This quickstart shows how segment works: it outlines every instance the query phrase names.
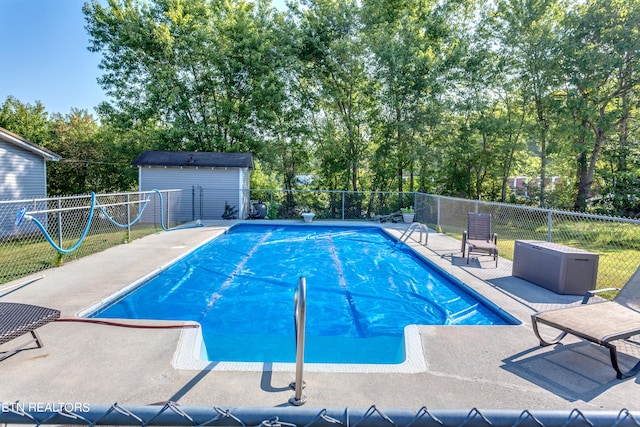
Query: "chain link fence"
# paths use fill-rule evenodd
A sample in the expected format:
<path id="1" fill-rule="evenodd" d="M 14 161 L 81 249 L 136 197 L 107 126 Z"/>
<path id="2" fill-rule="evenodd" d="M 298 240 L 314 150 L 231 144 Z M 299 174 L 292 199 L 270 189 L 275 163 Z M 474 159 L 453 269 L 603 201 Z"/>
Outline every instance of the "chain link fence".
<path id="1" fill-rule="evenodd" d="M 63 264 L 67 260 L 77 259 L 158 231 L 164 226 L 170 227 L 178 224 L 172 219 L 180 201 L 179 192 L 168 190 L 160 192 L 138 192 L 46 198 L 0 201 L 0 284 L 40 271 Z"/>
<path id="2" fill-rule="evenodd" d="M 460 241 L 467 224 L 467 213 L 472 212 L 492 213 L 492 230 L 497 233 L 500 256 L 509 260 L 513 259 L 515 240 L 532 240 L 545 241 L 573 247 L 599 254 L 598 281 L 597 288 L 621 287 L 640 265 L 640 220 L 536 208 L 519 205 L 477 201 L 409 192 L 358 192 L 315 190 L 250 190 L 250 195 L 244 198 L 254 203 L 262 201 L 268 206 L 267 219 L 300 219 L 303 212 L 315 213 L 315 219 L 334 220 L 371 220 L 402 221 L 401 209 L 414 208 L 415 220 Z M 204 200 L 222 200 L 221 191 L 203 188 L 199 195 Z M 210 219 L 206 211 L 200 213 L 202 219 Z M 218 214 L 211 219 L 220 219 Z M 251 206 L 244 210 L 250 212 Z M 200 205 L 207 204 L 203 200 Z"/>
<path id="3" fill-rule="evenodd" d="M 418 193 L 416 201 L 416 219 L 446 234 L 461 240 L 462 233 L 467 228 L 467 212 L 492 213 L 492 231 L 498 234 L 499 256 L 513 260 L 515 240 L 530 240 L 551 242 L 584 250 L 599 254 L 597 288 L 620 287 L 625 283 L 640 265 L 640 220 L 535 208 L 515 205 L 459 199 Z"/>
<path id="4" fill-rule="evenodd" d="M 435 410 L 424 407 L 417 410 L 382 410 L 374 406 L 364 409 L 312 409 L 288 407 L 261 408 L 257 407 L 233 408 L 209 407 L 182 407 L 170 402 L 162 406 L 150 406 L 126 407 L 116 404 L 109 406 L 50 404 L 1 403 L 0 423 L 39 425 L 59 425 L 170 426 L 226 426 L 301 427 L 356 426 L 373 427 L 404 426 L 408 427 L 483 426 L 499 427 L 508 426 L 588 426 L 592 427 L 611 426 L 639 426 L 640 412 L 623 409 L 618 411 L 544 410 L 480 410 L 476 408 L 469 410 Z"/>
<path id="5" fill-rule="evenodd" d="M 268 202 L 271 218 L 300 218 L 301 212 L 314 212 L 317 219 L 366 220 L 381 219 L 401 222 L 400 210 L 412 206 L 415 212 L 415 220 L 460 241 L 467 226 L 467 216 L 469 212 L 492 213 L 492 231 L 497 233 L 500 256 L 513 261 L 515 240 L 530 240 L 551 242 L 593 252 L 599 254 L 597 288 L 620 287 L 625 283 L 640 265 L 640 220 L 537 208 L 499 203 L 478 201 L 416 193 L 378 192 L 357 192 L 309 190 L 301 191 L 252 190 L 250 199 Z"/>
<path id="6" fill-rule="evenodd" d="M 300 218 L 301 212 L 314 212 L 317 219 L 401 221 L 394 214 L 409 206 L 415 208 L 415 220 L 451 237 L 455 247 L 467 225 L 467 212 L 491 213 L 493 229 L 497 234 L 501 257 L 512 259 L 515 240 L 543 240 L 585 249 L 599 254 L 598 287 L 621 286 L 640 264 L 640 221 L 628 219 L 533 208 L 521 206 L 460 199 L 416 193 L 382 193 L 368 192 L 252 190 L 246 200 L 263 201 L 268 205 L 268 219 Z M 169 190 L 7 201 L 0 201 L 0 284 L 58 265 L 66 260 L 88 255 L 151 233 L 169 229 L 191 219 L 220 219 L 217 214 L 195 206 L 205 206 L 203 200 L 220 196 L 214 190 L 204 190 L 196 192 Z M 250 426 L 279 427 L 344 425 L 370 427 L 389 426 L 640 426 L 640 412 L 623 409 L 619 411 L 541 410 L 431 410 L 424 407 L 417 410 L 381 410 L 373 406 L 367 409 L 249 408 L 183 407 L 171 402 L 163 406 L 83 405 L 79 408 L 55 405 L 0 402 L 0 424 L 33 425 L 125 425 L 140 426 L 173 425 Z M 76 245 L 77 249 L 67 254 L 63 251 Z"/>
<path id="7" fill-rule="evenodd" d="M 364 220 L 403 221 L 400 212 L 403 208 L 415 208 L 415 220 L 460 241 L 467 224 L 467 212 L 491 213 L 493 230 L 497 233 L 500 256 L 512 260 L 515 240 L 536 240 L 547 241 L 599 253 L 598 288 L 622 286 L 640 264 L 640 220 L 559 211 L 506 204 L 460 199 L 419 193 L 326 191 L 322 190 L 246 190 L 248 194 L 239 189 L 240 200 L 250 200 L 250 206 L 229 206 L 241 212 L 251 213 L 252 206 L 260 201 L 267 205 L 266 219 L 301 219 L 302 212 L 314 212 L 316 219 L 335 220 Z M 170 190 L 96 195 L 93 209 L 91 195 L 54 198 L 7 201 L 0 201 L 0 284 L 61 264 L 66 260 L 88 255 L 180 223 L 198 220 L 221 220 L 230 191 L 194 187 L 193 191 Z M 16 226 L 16 215 L 21 208 L 26 208 L 26 213 L 40 222 L 54 243 L 49 242 L 33 221 L 25 220 Z M 68 253 L 58 251 L 53 247 L 68 248 L 82 240 L 76 251 Z"/>
<path id="8" fill-rule="evenodd" d="M 262 201 L 268 203 L 270 218 L 291 218 L 299 219 L 302 212 L 313 212 L 318 219 L 357 220 L 369 220 L 391 215 L 400 213 L 403 208 L 411 208 L 415 206 L 418 193 L 408 192 L 401 193 L 395 192 L 380 192 L 364 191 L 360 192 L 317 190 L 251 190 L 249 198 L 254 201 Z"/>

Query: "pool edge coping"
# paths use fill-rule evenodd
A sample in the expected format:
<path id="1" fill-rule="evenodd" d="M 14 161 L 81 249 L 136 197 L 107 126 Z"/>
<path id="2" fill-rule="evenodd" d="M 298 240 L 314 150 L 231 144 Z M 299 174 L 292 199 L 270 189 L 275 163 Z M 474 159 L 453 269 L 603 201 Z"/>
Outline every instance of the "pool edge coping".
<path id="1" fill-rule="evenodd" d="M 171 364 L 177 370 L 202 370 L 258 372 L 268 371 L 279 372 L 295 372 L 295 363 L 269 362 L 247 362 L 213 361 L 206 360 L 206 352 L 200 327 L 182 329 L 178 341 Z M 335 363 L 305 363 L 305 370 L 309 372 L 364 373 L 419 373 L 428 371 L 428 364 L 419 329 L 422 325 L 412 324 L 404 327 L 405 361 L 395 364 L 357 364 Z M 271 221 L 267 222 L 255 221 L 237 221 L 227 226 L 219 233 L 205 239 L 192 249 L 174 258 L 125 286 L 118 291 L 77 312 L 76 317 L 87 318 L 112 302 L 123 297 L 204 245 L 226 233 L 231 229 L 242 224 L 310 227 L 311 226 L 335 226 L 345 228 L 376 228 L 392 240 L 399 242 L 399 238 L 387 230 L 384 223 L 347 224 L 338 225 L 319 221 L 311 224 Z M 515 323 L 507 326 L 517 326 L 524 323 L 481 293 L 441 267 L 410 245 L 406 245 L 412 253 L 426 263 L 437 269 L 443 275 L 454 281 L 456 285 L 499 312 L 500 317 L 515 319 Z M 112 320 L 124 320 L 134 324 L 163 324 L 169 321 L 121 319 Z M 186 324 L 198 324 L 192 321 L 177 321 Z"/>
<path id="2" fill-rule="evenodd" d="M 204 342 L 202 336 L 201 328 L 189 328 L 181 331 L 177 347 L 172 360 L 172 366 L 177 369 L 188 370 L 234 371 L 253 372 L 271 371 L 278 372 L 296 372 L 296 363 L 268 362 L 250 362 L 206 361 L 201 358 L 204 351 Z M 418 325 L 413 324 L 405 327 L 404 332 L 405 359 L 402 363 L 394 364 L 352 364 L 330 363 L 304 363 L 304 370 L 310 372 L 370 373 L 418 373 L 427 371 L 427 364 L 423 349 L 421 336 Z"/>

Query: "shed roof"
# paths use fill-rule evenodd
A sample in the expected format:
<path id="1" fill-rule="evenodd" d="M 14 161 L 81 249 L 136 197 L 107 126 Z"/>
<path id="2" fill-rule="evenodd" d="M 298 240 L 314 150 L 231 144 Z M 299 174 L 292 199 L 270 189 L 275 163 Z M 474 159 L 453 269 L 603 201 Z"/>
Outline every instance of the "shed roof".
<path id="1" fill-rule="evenodd" d="M 5 129 L 0 126 L 0 140 L 2 140 L 20 147 L 25 150 L 36 154 L 44 158 L 45 160 L 58 161 L 63 157 L 24 138 Z"/>
<path id="2" fill-rule="evenodd" d="M 176 166 L 223 167 L 254 168 L 252 153 L 207 152 L 186 152 L 164 151 L 154 151 L 148 150 L 141 153 L 131 164 L 135 166 Z"/>

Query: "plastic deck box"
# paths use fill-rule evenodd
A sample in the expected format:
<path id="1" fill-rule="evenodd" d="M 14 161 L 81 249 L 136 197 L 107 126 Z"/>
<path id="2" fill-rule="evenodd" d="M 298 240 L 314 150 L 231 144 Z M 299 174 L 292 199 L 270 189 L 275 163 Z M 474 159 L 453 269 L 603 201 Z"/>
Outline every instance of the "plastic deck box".
<path id="1" fill-rule="evenodd" d="M 560 294 L 584 295 L 587 291 L 595 289 L 596 285 L 599 256 L 598 254 L 549 242 L 539 241 L 515 240 L 512 275 L 523 279 Z"/>

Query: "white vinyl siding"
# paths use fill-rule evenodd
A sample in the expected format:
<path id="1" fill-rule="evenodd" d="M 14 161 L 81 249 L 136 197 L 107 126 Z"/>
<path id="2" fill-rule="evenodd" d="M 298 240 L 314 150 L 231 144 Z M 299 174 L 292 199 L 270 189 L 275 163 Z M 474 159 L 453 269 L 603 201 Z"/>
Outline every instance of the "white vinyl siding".
<path id="1" fill-rule="evenodd" d="M 13 144 L 0 140 L 0 200 L 14 200 L 39 199 L 47 197 L 46 184 L 46 164 L 44 158 L 25 150 Z M 15 227 L 15 215 L 20 208 L 26 206 L 24 202 L 2 204 L 0 211 L 0 238 L 37 231 L 36 227 L 28 222 L 23 224 L 19 227 Z M 46 224 L 46 217 L 39 219 Z"/>
<path id="2" fill-rule="evenodd" d="M 41 198 L 46 197 L 46 178 L 45 159 L 4 141 L 0 140 L 0 200 L 32 198 Z"/>
<path id="3" fill-rule="evenodd" d="M 170 193 L 171 206 L 179 206 L 179 210 L 170 212 L 171 220 L 181 222 L 199 219 L 221 219 L 226 202 L 238 209 L 238 218 L 242 218 L 246 211 L 240 186 L 244 181 L 240 179 L 241 169 L 237 168 L 185 167 L 141 166 L 139 176 L 140 191 L 179 189 L 184 191 Z"/>
<path id="4" fill-rule="evenodd" d="M 239 197 L 241 201 L 242 211 L 239 212 L 239 218 L 244 218 L 248 216 L 250 209 L 250 170 L 247 168 L 241 168 L 240 171 L 240 186 Z"/>

